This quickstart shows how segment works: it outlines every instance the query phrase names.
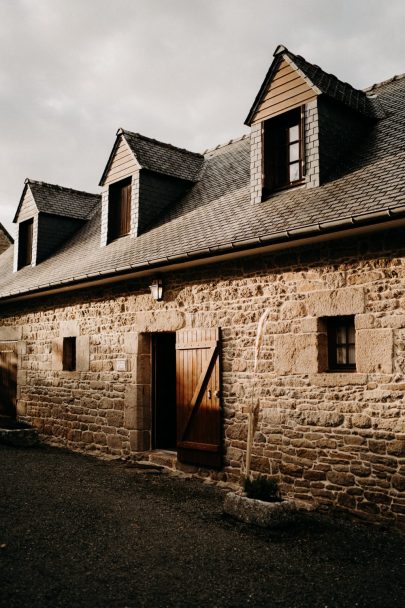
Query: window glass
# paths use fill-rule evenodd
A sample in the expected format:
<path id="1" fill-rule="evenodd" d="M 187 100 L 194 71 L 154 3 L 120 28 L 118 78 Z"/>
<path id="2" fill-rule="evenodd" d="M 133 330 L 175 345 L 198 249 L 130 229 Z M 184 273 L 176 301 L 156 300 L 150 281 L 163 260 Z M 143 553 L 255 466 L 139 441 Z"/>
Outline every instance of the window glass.
<path id="1" fill-rule="evenodd" d="M 339 370 L 346 371 L 354 371 L 356 362 L 355 349 L 355 333 L 354 316 L 343 316 L 341 317 L 330 317 L 326 319 L 328 339 L 328 367 L 329 371 Z"/>
<path id="2" fill-rule="evenodd" d="M 289 148 L 289 152 L 290 162 L 297 161 L 299 160 L 299 143 L 293 143 L 295 144 L 291 144 Z"/>
<path id="3" fill-rule="evenodd" d="M 76 371 L 76 337 L 64 337 L 63 340 L 63 371 Z"/>
<path id="4" fill-rule="evenodd" d="M 299 126 L 298 124 L 293 126 L 289 128 L 289 141 L 291 142 L 298 141 L 299 139 Z"/>
<path id="5" fill-rule="evenodd" d="M 289 168 L 289 172 L 290 182 L 291 182 L 299 180 L 299 163 L 293 163 L 295 164 L 291 164 Z"/>
<path id="6" fill-rule="evenodd" d="M 336 329 L 336 336 L 337 344 L 345 344 L 346 342 L 346 326 L 344 325 L 338 325 Z"/>
<path id="7" fill-rule="evenodd" d="M 110 185 L 109 189 L 108 210 L 109 217 L 108 224 L 108 240 L 111 241 L 126 235 L 130 233 L 131 215 L 131 178 L 127 178 L 116 183 Z"/>
<path id="8" fill-rule="evenodd" d="M 263 189 L 263 195 L 271 191 L 288 187 L 300 183 L 303 178 L 304 170 L 303 160 L 304 156 L 302 133 L 303 129 L 302 118 L 302 108 L 297 108 L 265 121 L 263 129 L 263 166 L 264 170 Z"/>
<path id="9" fill-rule="evenodd" d="M 31 265 L 32 261 L 33 235 L 33 219 L 29 219 L 19 224 L 18 255 L 18 267 L 19 269 L 25 266 Z"/>

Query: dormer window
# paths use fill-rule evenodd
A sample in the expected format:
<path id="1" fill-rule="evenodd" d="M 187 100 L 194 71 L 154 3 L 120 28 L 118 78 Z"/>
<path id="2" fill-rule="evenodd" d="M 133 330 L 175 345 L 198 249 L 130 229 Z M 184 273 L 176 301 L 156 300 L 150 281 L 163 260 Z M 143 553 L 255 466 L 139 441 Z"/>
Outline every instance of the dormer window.
<path id="1" fill-rule="evenodd" d="M 33 239 L 33 219 L 30 219 L 19 224 L 18 243 L 18 269 L 26 266 L 31 265 L 32 261 Z"/>
<path id="2" fill-rule="evenodd" d="M 263 193 L 265 195 L 272 191 L 298 185 L 303 182 L 304 168 L 303 108 L 297 108 L 283 114 L 267 120 L 263 122 L 264 140 L 263 150 L 264 154 L 263 165 L 264 174 Z"/>
<path id="3" fill-rule="evenodd" d="M 129 234 L 131 225 L 131 177 L 112 184 L 109 186 L 108 210 L 108 240 L 111 241 Z"/>

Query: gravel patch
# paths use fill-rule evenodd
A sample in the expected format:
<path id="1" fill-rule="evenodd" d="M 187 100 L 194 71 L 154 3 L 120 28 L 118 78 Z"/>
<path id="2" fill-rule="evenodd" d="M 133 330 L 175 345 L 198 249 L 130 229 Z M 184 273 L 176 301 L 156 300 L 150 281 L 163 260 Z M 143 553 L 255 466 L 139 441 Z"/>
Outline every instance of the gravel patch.
<path id="1" fill-rule="evenodd" d="M 298 608 L 392 607 L 405 605 L 405 541 L 393 532 L 340 518 L 332 518 L 311 513 L 284 529 L 266 530 L 233 521 L 222 514 L 223 492 L 193 479 L 176 477 L 127 466 L 119 461 L 109 462 L 54 448 L 42 447 L 28 449 L 0 446 L 0 607 L 85 608 L 186 607 L 190 606 L 229 607 L 247 606 Z"/>

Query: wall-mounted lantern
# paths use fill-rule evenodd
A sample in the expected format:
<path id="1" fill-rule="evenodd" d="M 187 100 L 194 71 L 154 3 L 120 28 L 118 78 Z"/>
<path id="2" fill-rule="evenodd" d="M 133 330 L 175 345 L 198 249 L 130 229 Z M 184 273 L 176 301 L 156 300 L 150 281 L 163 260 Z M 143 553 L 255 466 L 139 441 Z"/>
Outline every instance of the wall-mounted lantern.
<path id="1" fill-rule="evenodd" d="M 157 301 L 161 301 L 163 297 L 163 283 L 162 279 L 155 279 L 149 286 L 153 299 Z"/>

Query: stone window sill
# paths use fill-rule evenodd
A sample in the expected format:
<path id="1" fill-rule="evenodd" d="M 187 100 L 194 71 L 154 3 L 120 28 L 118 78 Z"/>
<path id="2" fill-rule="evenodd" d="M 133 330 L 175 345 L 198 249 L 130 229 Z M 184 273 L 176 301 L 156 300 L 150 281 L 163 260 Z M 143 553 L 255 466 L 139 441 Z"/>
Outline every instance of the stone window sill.
<path id="1" fill-rule="evenodd" d="M 367 374 L 360 373 L 354 372 L 327 372 L 321 373 L 314 374 L 310 376 L 310 380 L 311 384 L 318 386 L 335 386 L 358 385 L 363 385 L 367 383 Z"/>

